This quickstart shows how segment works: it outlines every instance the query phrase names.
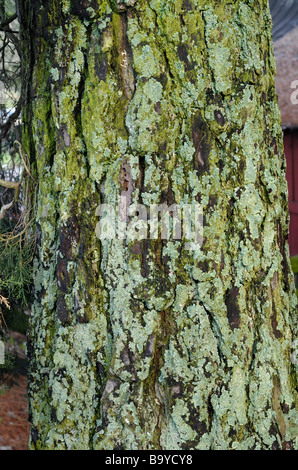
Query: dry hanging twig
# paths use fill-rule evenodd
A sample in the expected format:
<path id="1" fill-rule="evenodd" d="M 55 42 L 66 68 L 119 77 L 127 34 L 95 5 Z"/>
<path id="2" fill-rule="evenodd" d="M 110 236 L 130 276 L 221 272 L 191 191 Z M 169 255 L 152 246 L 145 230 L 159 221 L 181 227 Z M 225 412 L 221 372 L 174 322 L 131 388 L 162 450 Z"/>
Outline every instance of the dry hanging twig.
<path id="1" fill-rule="evenodd" d="M 0 186 L 5 187 L 3 188 L 14 189 L 15 191 L 15 196 L 12 202 L 9 203 L 5 205 L 3 205 L 0 211 L 0 219 L 1 221 L 4 217 L 6 213 L 14 204 L 14 203 L 18 202 L 21 186 L 24 178 L 25 170 L 29 175 L 34 181 L 34 179 L 27 164 L 26 159 L 28 160 L 28 156 L 24 154 L 22 146 L 20 142 L 16 141 L 14 143 L 15 149 L 17 145 L 19 150 L 19 151 L 24 167 L 21 177 L 20 181 L 16 182 L 8 181 L 0 179 Z"/>
<path id="2" fill-rule="evenodd" d="M 10 310 L 10 306 L 7 299 L 0 294 L 0 305 L 3 304 Z M 5 326 L 7 329 L 7 327 L 2 311 L 0 307 L 0 325 L 1 327 L 3 322 Z"/>

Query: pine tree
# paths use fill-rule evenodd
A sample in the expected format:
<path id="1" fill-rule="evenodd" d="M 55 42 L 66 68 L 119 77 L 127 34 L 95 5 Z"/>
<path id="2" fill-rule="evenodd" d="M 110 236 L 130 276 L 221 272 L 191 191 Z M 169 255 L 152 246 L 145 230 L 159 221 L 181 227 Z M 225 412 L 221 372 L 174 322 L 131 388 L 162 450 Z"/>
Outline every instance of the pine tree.
<path id="1" fill-rule="evenodd" d="M 275 67 L 268 1 L 144 0 L 19 0 L 19 10 L 23 41 L 24 147 L 34 166 L 39 183 L 37 220 L 38 252 L 35 262 L 35 299 L 31 314 L 28 350 L 30 365 L 29 392 L 32 449 L 295 449 L 297 392 L 296 367 L 291 357 L 297 328 L 295 287 L 289 261 L 287 192 L 281 123 L 274 83 Z M 127 206 L 200 205 L 203 211 L 203 237 L 201 249 L 189 249 L 183 239 L 99 237 L 99 205 L 118 208 L 121 195 Z"/>

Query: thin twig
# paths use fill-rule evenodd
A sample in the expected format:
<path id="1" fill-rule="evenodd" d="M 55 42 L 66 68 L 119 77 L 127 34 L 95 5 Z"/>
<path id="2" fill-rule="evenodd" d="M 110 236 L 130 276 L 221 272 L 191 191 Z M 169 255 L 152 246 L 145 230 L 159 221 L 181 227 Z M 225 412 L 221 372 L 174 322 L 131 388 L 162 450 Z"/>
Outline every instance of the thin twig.
<path id="1" fill-rule="evenodd" d="M 3 304 L 10 310 L 10 306 L 8 300 L 0 294 L 0 305 Z M 3 315 L 1 308 L 0 309 L 0 323 L 1 327 L 3 322 L 7 330 L 7 327 L 4 316 Z"/>
<path id="2" fill-rule="evenodd" d="M 14 200 L 12 201 L 11 202 L 7 204 L 2 206 L 0 212 L 0 219 L 1 221 L 4 217 L 7 211 L 13 206 L 14 202 Z"/>
<path id="3" fill-rule="evenodd" d="M 26 153 L 24 157 L 23 150 L 23 148 L 20 142 L 19 141 L 15 141 L 14 144 L 14 148 L 17 145 L 19 148 L 19 152 L 23 162 L 25 168 L 30 177 L 35 181 L 35 180 L 30 171 L 27 165 L 25 158 L 25 156 L 26 156 L 28 160 L 28 155 L 27 157 Z"/>
<path id="4" fill-rule="evenodd" d="M 15 14 L 10 17 L 2 22 L 1 24 L 0 22 L 0 30 L 6 27 L 16 19 L 18 18 L 18 16 L 16 12 Z"/>
<path id="5" fill-rule="evenodd" d="M 17 190 L 20 185 L 20 182 L 16 182 L 8 181 L 0 179 L 0 186 L 10 189 L 14 189 Z"/>
<path id="6" fill-rule="evenodd" d="M 1 128 L 2 132 L 0 135 L 0 140 L 4 139 L 6 136 L 10 128 L 14 121 L 16 121 L 20 114 L 22 107 L 22 102 L 21 98 L 18 102 L 15 112 L 9 116 L 7 120 L 4 124 L 0 125 L 0 130 Z"/>

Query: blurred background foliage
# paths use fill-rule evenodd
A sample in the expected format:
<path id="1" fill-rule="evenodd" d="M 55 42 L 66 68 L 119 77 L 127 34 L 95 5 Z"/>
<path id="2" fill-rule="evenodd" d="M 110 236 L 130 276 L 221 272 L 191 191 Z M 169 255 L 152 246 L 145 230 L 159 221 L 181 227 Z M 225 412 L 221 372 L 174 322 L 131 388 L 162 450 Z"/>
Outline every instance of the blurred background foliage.
<path id="1" fill-rule="evenodd" d="M 30 309 L 32 260 L 34 251 L 34 241 L 30 236 L 28 226 L 28 214 L 26 214 L 26 201 L 28 197 L 28 187 L 25 180 L 21 186 L 20 195 L 16 199 L 16 190 L 0 185 L 0 339 L 7 340 L 7 332 L 11 330 L 26 334 L 28 314 Z M 17 182 L 21 180 L 24 164 L 19 146 L 15 145 L 16 141 L 21 142 L 22 127 L 21 116 L 22 103 L 21 94 L 21 62 L 19 40 L 19 25 L 17 17 L 15 0 L 0 0 L 0 181 Z M 2 368 L 2 375 L 6 371 L 11 369 L 14 359 L 12 354 L 5 354 L 6 361 Z M 9 208 L 3 211 L 5 207 Z"/>

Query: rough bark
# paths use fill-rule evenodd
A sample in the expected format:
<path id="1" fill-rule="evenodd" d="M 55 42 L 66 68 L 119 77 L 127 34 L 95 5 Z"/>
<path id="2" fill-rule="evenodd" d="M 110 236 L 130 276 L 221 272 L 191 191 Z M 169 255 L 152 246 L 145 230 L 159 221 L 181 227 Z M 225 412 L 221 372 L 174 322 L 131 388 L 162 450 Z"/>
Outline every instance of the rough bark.
<path id="1" fill-rule="evenodd" d="M 289 263 L 287 190 L 280 115 L 274 85 L 275 66 L 272 48 L 271 20 L 267 1 L 145 0 L 106 1 L 22 0 L 19 5 L 26 48 L 27 105 L 24 144 L 35 163 L 39 183 L 37 225 L 40 245 L 35 263 L 35 298 L 30 323 L 28 352 L 30 360 L 29 390 L 32 449 L 276 449 L 296 448 L 296 370 L 290 359 L 291 346 L 297 332 L 295 287 Z M 124 240 L 99 240 L 96 235 L 97 207 L 101 202 L 116 205 L 120 194 L 126 194 L 132 203 L 162 204 L 199 202 L 204 208 L 204 242 L 201 251 L 186 251 L 181 241 L 144 240 L 135 243 Z"/>

